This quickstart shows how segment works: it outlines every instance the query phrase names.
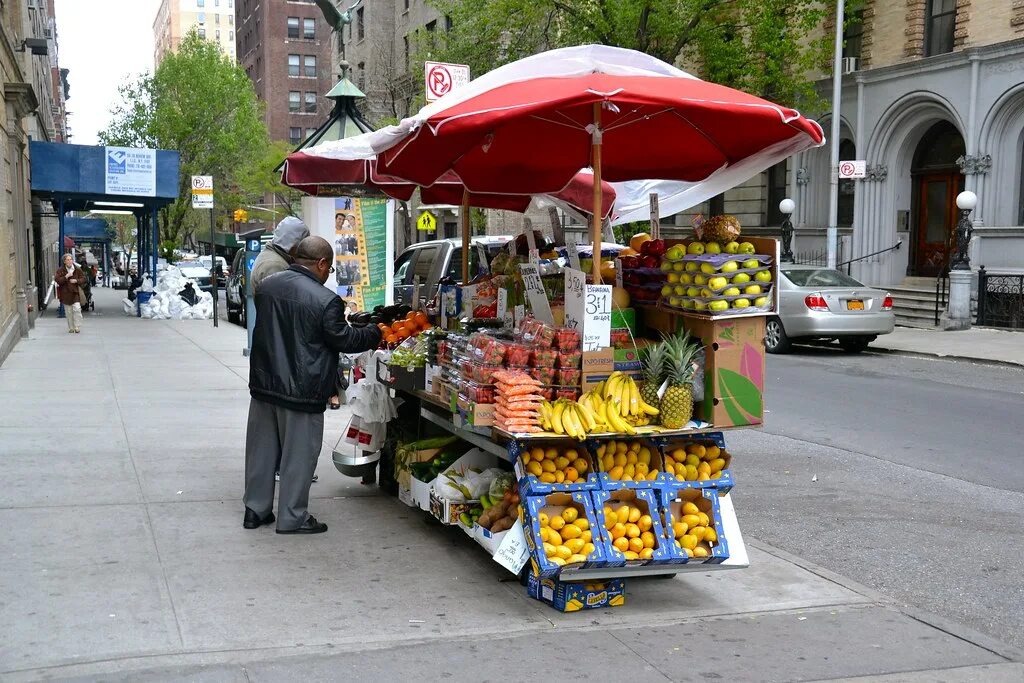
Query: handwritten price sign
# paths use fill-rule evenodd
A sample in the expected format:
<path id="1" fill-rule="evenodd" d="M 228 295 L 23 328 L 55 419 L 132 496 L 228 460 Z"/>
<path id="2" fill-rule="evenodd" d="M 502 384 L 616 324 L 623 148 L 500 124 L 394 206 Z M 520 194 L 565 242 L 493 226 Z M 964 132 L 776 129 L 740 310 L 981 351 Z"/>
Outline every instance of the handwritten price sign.
<path id="1" fill-rule="evenodd" d="M 554 321 L 547 295 L 537 265 L 533 264 L 521 264 L 520 266 L 523 277 L 525 292 L 534 316 L 538 319 L 549 324 L 553 325 Z"/>
<path id="2" fill-rule="evenodd" d="M 517 522 L 508 530 L 492 558 L 514 574 L 518 574 L 527 561 L 529 556 L 524 530 L 521 522 Z"/>
<path id="3" fill-rule="evenodd" d="M 586 276 L 581 270 L 567 267 L 564 271 L 565 285 L 565 326 L 571 329 L 582 331 L 585 317 L 585 304 Z M 569 252 L 572 253 L 572 247 Z"/>
<path id="4" fill-rule="evenodd" d="M 611 297 L 612 287 L 608 285 L 590 285 L 586 283 L 586 275 L 581 271 L 569 268 L 565 272 L 565 326 L 580 331 L 584 351 L 595 351 L 610 347 L 611 311 Z"/>

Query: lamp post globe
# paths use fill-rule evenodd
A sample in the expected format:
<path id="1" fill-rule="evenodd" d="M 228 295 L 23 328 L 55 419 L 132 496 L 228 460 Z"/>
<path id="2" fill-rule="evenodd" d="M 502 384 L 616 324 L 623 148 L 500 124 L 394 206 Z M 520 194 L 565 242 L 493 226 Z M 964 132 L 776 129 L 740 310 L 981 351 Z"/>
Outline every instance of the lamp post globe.
<path id="1" fill-rule="evenodd" d="M 779 208 L 780 212 L 788 216 L 792 214 L 795 210 L 795 203 L 792 199 L 788 198 L 784 198 L 779 204 Z"/>
<path id="2" fill-rule="evenodd" d="M 956 199 L 956 203 L 959 209 L 966 211 L 971 211 L 976 208 L 978 200 L 977 195 L 971 191 L 964 191 L 959 193 Z"/>

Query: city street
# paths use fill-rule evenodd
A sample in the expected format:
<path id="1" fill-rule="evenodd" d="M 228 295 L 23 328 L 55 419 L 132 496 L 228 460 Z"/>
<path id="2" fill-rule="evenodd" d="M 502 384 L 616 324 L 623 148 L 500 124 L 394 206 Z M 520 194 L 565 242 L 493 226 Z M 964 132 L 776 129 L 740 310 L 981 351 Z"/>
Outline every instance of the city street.
<path id="1" fill-rule="evenodd" d="M 1020 420 L 1024 412 L 1024 373 L 1018 368 L 870 353 L 852 357 L 832 349 L 804 347 L 792 355 L 767 357 L 768 409 L 765 432 L 745 432 L 732 439 L 743 463 L 738 476 L 743 496 L 737 507 L 744 529 L 753 536 L 865 584 L 901 602 L 967 624 L 998 639 L 1024 648 L 1024 568 L 1019 557 L 1024 538 L 1024 459 L 1020 444 Z"/>

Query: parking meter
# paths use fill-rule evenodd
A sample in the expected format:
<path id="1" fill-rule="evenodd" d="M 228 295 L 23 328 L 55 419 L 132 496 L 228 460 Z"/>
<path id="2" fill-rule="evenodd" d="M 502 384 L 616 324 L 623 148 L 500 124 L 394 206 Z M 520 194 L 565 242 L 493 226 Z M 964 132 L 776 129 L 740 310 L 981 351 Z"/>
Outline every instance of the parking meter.
<path id="1" fill-rule="evenodd" d="M 248 357 L 251 347 L 256 314 L 251 274 L 253 267 L 261 249 L 261 241 L 257 239 L 247 239 L 244 263 L 243 283 L 245 294 L 247 345 L 242 354 Z"/>

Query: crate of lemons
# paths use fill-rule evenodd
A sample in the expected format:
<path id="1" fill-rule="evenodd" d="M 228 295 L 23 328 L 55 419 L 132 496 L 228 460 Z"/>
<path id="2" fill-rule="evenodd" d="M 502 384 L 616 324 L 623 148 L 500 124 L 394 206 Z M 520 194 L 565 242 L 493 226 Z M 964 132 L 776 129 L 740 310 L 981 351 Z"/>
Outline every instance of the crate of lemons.
<path id="1" fill-rule="evenodd" d="M 670 487 L 661 490 L 661 508 L 664 515 L 664 528 L 673 542 L 669 548 L 671 561 L 719 563 L 728 558 L 727 540 L 723 531 L 717 489 L 678 488 Z"/>
<path id="2" fill-rule="evenodd" d="M 597 582 L 564 582 L 554 578 L 541 579 L 530 573 L 528 577 L 527 591 L 529 595 L 550 605 L 561 612 L 571 612 L 590 609 L 619 606 L 625 604 L 624 579 L 613 579 Z"/>
<path id="3" fill-rule="evenodd" d="M 534 573 L 542 579 L 558 575 L 563 568 L 581 568 L 602 562 L 606 559 L 600 533 L 600 526 L 591 501 L 590 492 L 578 492 L 528 496 L 523 510 L 527 544 L 530 551 Z"/>
<path id="4" fill-rule="evenodd" d="M 676 485 L 687 483 L 694 487 L 704 487 L 711 486 L 723 493 L 728 492 L 734 484 L 730 468 L 731 455 L 719 444 L 709 440 L 696 442 L 671 442 L 664 446 L 662 459 L 664 468 L 666 484 Z"/>
<path id="5" fill-rule="evenodd" d="M 625 488 L 611 491 L 603 490 L 593 492 L 594 509 L 603 530 L 603 538 L 609 566 L 634 566 L 657 562 L 667 562 L 672 557 L 659 512 L 659 494 L 651 489 L 635 489 Z"/>
<path id="6" fill-rule="evenodd" d="M 659 483 L 662 470 L 662 457 L 657 447 L 647 441 L 635 440 L 612 440 L 600 442 L 595 448 L 595 455 L 600 466 L 599 478 L 601 489 L 614 490 L 624 488 L 653 488 Z"/>
<path id="7" fill-rule="evenodd" d="M 521 485 L 527 494 L 543 494 L 558 491 L 584 491 L 595 490 L 600 486 L 593 459 L 590 453 L 583 445 L 575 444 L 568 446 L 555 442 L 535 445 L 527 445 L 520 442 L 514 442 L 514 447 L 517 452 L 515 471 Z"/>

